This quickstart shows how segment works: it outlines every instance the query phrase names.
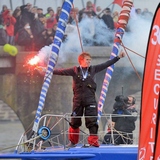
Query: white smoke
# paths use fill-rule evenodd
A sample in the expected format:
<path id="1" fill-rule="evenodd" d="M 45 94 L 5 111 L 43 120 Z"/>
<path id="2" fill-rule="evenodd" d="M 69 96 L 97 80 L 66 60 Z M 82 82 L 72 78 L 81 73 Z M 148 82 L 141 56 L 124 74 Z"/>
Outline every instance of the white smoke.
<path id="1" fill-rule="evenodd" d="M 51 45 L 49 46 L 45 46 L 39 50 L 38 55 L 39 59 L 40 57 L 40 63 L 39 61 L 40 66 L 47 66 L 49 59 L 49 58 L 51 54 L 51 49 L 52 49 Z"/>
<path id="2" fill-rule="evenodd" d="M 103 21 L 97 18 L 89 19 L 90 18 L 85 18 L 78 24 L 78 28 L 74 25 L 67 25 L 66 32 L 67 37 L 66 37 L 65 41 L 61 44 L 61 47 L 59 53 L 59 57 L 58 61 L 59 63 L 63 63 L 68 60 L 77 61 L 77 58 L 78 54 L 82 52 L 81 44 L 82 42 L 82 47 L 87 46 L 98 45 L 107 46 L 111 46 L 111 48 L 113 44 L 112 41 L 114 37 L 114 33 L 109 30 L 106 26 Z M 127 27 L 128 29 L 129 27 L 129 32 L 126 31 L 122 40 L 124 45 L 131 50 L 145 57 L 148 39 L 151 23 L 152 19 L 144 19 L 146 18 L 132 16 L 129 21 Z M 143 72 L 144 63 L 145 59 L 127 50 L 127 52 L 129 55 L 135 67 L 138 71 Z M 51 53 L 51 47 L 53 46 L 49 45 L 51 46 L 46 46 L 41 49 L 38 54 L 41 59 L 42 63 L 47 64 L 48 62 L 49 57 Z M 120 62 L 124 63 L 124 61 L 130 65 L 131 65 L 128 59 L 126 62 L 126 58 Z M 79 28 L 79 33 L 78 31 Z"/>
<path id="3" fill-rule="evenodd" d="M 138 17 L 131 17 L 128 23 L 128 26 L 130 30 L 130 32 L 126 32 L 124 35 L 123 39 L 123 43 L 126 47 L 135 52 L 136 53 L 130 52 L 132 51 L 127 50 L 127 52 L 135 68 L 142 73 L 143 73 L 145 58 L 146 52 L 148 40 L 150 29 L 151 23 L 151 19 L 145 19 L 144 17 L 140 17 L 140 16 Z M 130 63 L 129 61 L 128 59 L 128 63 Z M 141 57 L 142 55 L 144 57 Z M 141 56 L 139 56 L 140 54 Z"/>

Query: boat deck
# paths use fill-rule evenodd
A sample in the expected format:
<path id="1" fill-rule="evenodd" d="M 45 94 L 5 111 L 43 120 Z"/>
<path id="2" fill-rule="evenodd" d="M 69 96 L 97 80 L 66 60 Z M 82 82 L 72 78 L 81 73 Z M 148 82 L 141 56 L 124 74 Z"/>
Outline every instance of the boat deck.
<path id="1" fill-rule="evenodd" d="M 47 148 L 47 150 L 36 151 L 20 153 L 16 154 L 17 153 L 9 154 L 0 154 L 0 159 L 14 159 L 31 160 L 35 159 L 42 160 L 46 159 L 49 160 L 79 160 L 83 159 L 94 160 L 121 160 L 119 159 L 128 160 L 135 160 L 137 159 L 138 151 L 138 147 L 135 145 L 120 145 L 116 146 L 110 145 L 100 145 L 100 147 L 95 147 L 85 148 L 80 145 L 79 146 L 72 148 L 68 149 L 60 148 L 54 149 L 56 148 Z"/>
<path id="2" fill-rule="evenodd" d="M 80 138 L 79 143 L 76 147 L 72 148 L 66 148 L 66 144 L 68 143 L 68 130 L 69 126 L 68 122 L 70 117 L 62 115 L 54 115 L 49 114 L 42 116 L 38 124 L 38 128 L 39 128 L 38 132 L 35 136 L 30 139 L 26 139 L 26 135 L 23 133 L 15 149 L 12 153 L 0 153 L 0 159 L 6 159 L 37 160 L 79 160 L 83 159 L 94 160 L 137 160 L 138 150 L 137 139 L 134 137 L 132 145 L 128 144 L 115 145 L 114 140 L 109 144 L 104 144 L 102 143 L 104 135 L 106 134 L 108 123 L 110 123 L 110 115 L 105 115 L 101 117 L 103 123 L 100 122 L 101 126 L 99 132 L 98 131 L 99 141 L 100 147 L 86 147 L 87 141 L 88 134 L 85 130 L 85 127 L 81 126 L 80 130 Z M 49 120 L 51 125 L 47 125 Z"/>

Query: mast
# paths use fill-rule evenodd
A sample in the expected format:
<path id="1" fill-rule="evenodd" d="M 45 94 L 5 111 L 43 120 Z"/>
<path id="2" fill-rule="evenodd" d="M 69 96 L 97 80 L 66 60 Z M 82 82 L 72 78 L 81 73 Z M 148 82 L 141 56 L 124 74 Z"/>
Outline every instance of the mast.
<path id="1" fill-rule="evenodd" d="M 25 0 L 22 0 L 22 4 L 25 5 Z"/>
<path id="2" fill-rule="evenodd" d="M 36 6 L 36 0 L 34 0 L 34 1 L 33 5 Z"/>
<path id="3" fill-rule="evenodd" d="M 65 0 L 63 4 L 62 9 L 58 23 L 58 24 L 54 39 L 52 45 L 51 43 L 52 49 L 51 54 L 49 60 L 49 62 L 47 67 L 47 71 L 46 71 L 44 79 L 44 83 L 43 83 L 40 95 L 39 102 L 38 106 L 34 123 L 32 130 L 37 133 L 38 127 L 38 123 L 41 116 L 41 114 L 43 110 L 46 97 L 51 80 L 52 79 L 53 71 L 58 59 L 59 51 L 62 41 L 66 27 L 66 25 L 68 21 L 70 11 L 73 4 L 73 0 Z"/>
<path id="4" fill-rule="evenodd" d="M 112 59 L 117 56 L 120 48 L 122 38 L 127 24 L 130 16 L 130 12 L 133 4 L 133 0 L 124 0 L 124 1 L 120 15 L 118 21 L 118 25 L 115 36 L 114 41 L 113 47 L 112 50 L 110 57 L 110 59 Z M 101 92 L 98 105 L 98 118 L 97 122 L 99 123 L 101 117 L 104 104 L 105 100 L 107 94 L 110 81 L 111 80 L 114 69 L 114 63 L 113 65 L 107 68 L 107 69 L 103 83 Z"/>
<path id="5" fill-rule="evenodd" d="M 10 0 L 10 7 L 12 11 L 13 9 L 12 0 Z"/>

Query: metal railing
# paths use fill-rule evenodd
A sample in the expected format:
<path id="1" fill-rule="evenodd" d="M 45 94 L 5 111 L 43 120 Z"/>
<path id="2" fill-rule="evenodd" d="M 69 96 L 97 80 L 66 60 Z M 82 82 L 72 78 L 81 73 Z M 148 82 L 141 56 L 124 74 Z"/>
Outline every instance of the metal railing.
<path id="1" fill-rule="evenodd" d="M 66 149 L 66 144 L 69 142 L 67 136 L 68 138 L 68 133 L 69 123 L 71 118 L 70 113 L 68 113 L 64 115 L 57 115 L 49 114 L 43 115 L 40 119 L 38 125 L 38 129 L 39 127 L 38 133 L 34 134 L 34 135 L 31 139 L 27 140 L 26 139 L 26 135 L 23 134 L 20 139 L 17 145 L 15 152 L 19 153 L 20 152 L 29 152 L 33 150 L 46 150 L 50 149 L 53 151 L 59 149 Z M 98 131 L 99 143 L 103 145 L 104 137 L 107 133 L 109 129 L 110 130 L 111 136 L 111 140 L 110 144 L 114 145 L 115 137 L 115 135 L 118 135 L 122 137 L 123 140 L 124 133 L 115 130 L 113 125 L 112 122 L 112 117 L 114 116 L 118 116 L 122 117 L 125 115 L 119 115 L 105 114 L 104 116 L 103 114 L 99 123 L 99 129 Z M 78 145 L 83 145 L 88 143 L 87 140 L 89 133 L 89 132 L 85 125 L 85 118 L 87 118 L 83 116 L 82 119 L 82 125 L 80 128 L 80 136 Z M 133 132 L 133 145 L 138 145 L 139 125 L 139 115 L 136 122 L 135 121 L 136 128 Z M 81 117 L 77 117 L 75 118 L 79 118 Z"/>

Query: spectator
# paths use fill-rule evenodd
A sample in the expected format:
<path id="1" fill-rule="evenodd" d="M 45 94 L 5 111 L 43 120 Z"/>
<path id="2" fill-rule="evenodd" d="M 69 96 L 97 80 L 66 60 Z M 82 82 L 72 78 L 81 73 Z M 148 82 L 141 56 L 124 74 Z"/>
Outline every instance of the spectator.
<path id="1" fill-rule="evenodd" d="M 144 8 L 144 9 L 141 14 L 142 17 L 147 20 L 152 20 L 153 16 L 153 14 L 147 9 L 149 8 Z"/>
<path id="2" fill-rule="evenodd" d="M 139 16 L 141 16 L 142 11 L 140 10 L 142 9 L 139 8 L 135 9 L 135 13 Z"/>
<path id="3" fill-rule="evenodd" d="M 87 15 L 88 13 L 90 18 L 92 16 L 93 17 L 97 16 L 95 10 L 94 6 L 91 1 L 87 1 L 86 6 L 86 8 L 83 8 L 83 9 L 79 11 L 79 18 L 78 16 L 79 22 L 83 19 L 82 18 L 86 17 L 86 15 L 89 16 Z"/>
<path id="4" fill-rule="evenodd" d="M 76 19 L 76 14 L 73 8 L 72 8 L 70 12 L 68 23 L 69 24 L 76 25 L 76 20 L 75 17 Z M 77 20 L 78 20 L 78 19 L 77 18 Z"/>
<path id="5" fill-rule="evenodd" d="M 95 14 L 96 11 L 95 6 L 91 1 L 87 1 L 86 6 L 86 10 L 91 11 L 91 9 L 94 13 Z M 93 16 L 94 16 L 95 15 L 93 15 Z"/>
<path id="6" fill-rule="evenodd" d="M 32 51 L 33 49 L 33 36 L 29 23 L 26 23 L 24 27 L 19 30 L 16 35 L 16 44 L 22 46 L 26 47 L 25 48 L 25 51 Z"/>
<path id="7" fill-rule="evenodd" d="M 57 28 L 57 24 L 54 24 L 53 28 L 51 28 L 47 29 L 46 36 L 46 45 L 50 45 L 53 41 L 56 31 Z"/>
<path id="8" fill-rule="evenodd" d="M 32 23 L 35 17 L 35 14 L 31 12 L 32 8 L 32 5 L 29 3 L 28 3 L 25 5 L 20 6 L 21 12 L 21 23 L 23 28 L 26 24 L 27 23 L 29 23 L 30 26 L 32 26 Z"/>
<path id="9" fill-rule="evenodd" d="M 34 19 L 33 20 L 37 18 L 38 18 L 37 8 L 39 8 L 37 6 L 33 6 L 31 9 L 31 13 L 35 14 L 34 15 Z"/>
<path id="10" fill-rule="evenodd" d="M 86 7 L 85 11 L 91 12 L 91 14 L 93 17 L 96 16 L 95 6 L 94 5 L 91 1 L 87 1 Z"/>
<path id="11" fill-rule="evenodd" d="M 16 20 L 16 22 L 14 28 L 14 35 L 16 35 L 18 31 L 18 30 L 22 28 L 21 19 L 21 11 L 20 7 L 17 7 L 13 12 L 13 16 Z"/>
<path id="12" fill-rule="evenodd" d="M 7 42 L 7 34 L 5 28 L 3 24 L 3 21 L 0 15 L 0 45 L 2 46 L 6 44 Z"/>
<path id="13" fill-rule="evenodd" d="M 106 8 L 106 10 L 104 12 L 103 16 L 101 17 L 104 22 L 106 25 L 110 30 L 114 30 L 115 26 L 114 28 L 114 23 L 113 19 L 111 15 L 111 11 L 110 8 Z"/>
<path id="14" fill-rule="evenodd" d="M 112 19 L 113 17 L 114 27 L 115 28 L 117 28 L 117 24 L 119 16 L 119 12 L 118 11 L 114 11 L 113 14 Z"/>
<path id="15" fill-rule="evenodd" d="M 56 24 L 57 24 L 56 15 L 55 17 L 54 10 L 50 10 L 49 12 L 49 16 L 47 18 L 46 23 L 46 27 L 47 29 L 50 28 L 52 29 L 55 23 Z"/>
<path id="16" fill-rule="evenodd" d="M 137 119 L 137 111 L 135 107 L 135 98 L 132 96 L 125 97 L 121 95 L 120 96 L 116 96 L 115 101 L 113 108 L 114 108 L 112 119 L 112 120 L 114 123 L 114 129 L 105 135 L 104 138 L 103 144 L 117 144 L 115 145 L 122 144 L 133 144 L 133 132 L 135 129 L 135 122 Z M 112 137 L 112 132 L 113 130 L 113 140 Z"/>
<path id="17" fill-rule="evenodd" d="M 57 7 L 56 14 L 55 14 L 57 22 L 58 22 L 61 11 L 62 8 L 61 7 Z"/>
<path id="18" fill-rule="evenodd" d="M 39 13 L 38 18 L 35 18 L 32 24 L 32 31 L 34 39 L 34 44 L 35 44 L 34 48 L 35 46 L 34 50 L 38 50 L 42 48 L 45 44 L 46 32 L 45 24 L 44 23 L 45 15 L 41 14 L 40 15 Z"/>
<path id="19" fill-rule="evenodd" d="M 75 24 L 79 22 L 79 21 L 78 17 L 79 19 L 79 10 L 76 6 L 76 8 L 72 8 L 70 14 L 68 22 L 68 24 L 77 25 Z"/>
<path id="20" fill-rule="evenodd" d="M 48 7 L 47 9 L 47 13 L 45 14 L 46 18 L 49 18 L 50 16 L 49 12 L 54 9 L 51 8 L 53 7 Z"/>
<path id="21" fill-rule="evenodd" d="M 98 15 L 102 12 L 102 8 L 99 6 L 97 6 L 96 9 L 96 14 Z"/>
<path id="22" fill-rule="evenodd" d="M 13 45 L 14 45 L 14 26 L 16 22 L 16 20 L 12 15 L 12 11 L 10 10 L 6 10 L 2 13 L 3 19 L 4 25 L 5 25 L 7 36 L 7 43 Z"/>
<path id="23" fill-rule="evenodd" d="M 43 11 L 43 9 L 41 8 L 37 8 L 37 14 L 39 15 L 44 14 Z"/>
<path id="24" fill-rule="evenodd" d="M 6 12 L 4 11 L 8 10 L 8 8 L 5 4 L 4 6 L 3 4 L 1 14 L 2 16 L 3 12 Z"/>

